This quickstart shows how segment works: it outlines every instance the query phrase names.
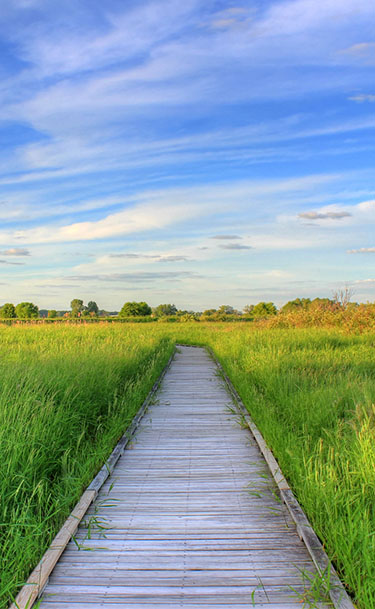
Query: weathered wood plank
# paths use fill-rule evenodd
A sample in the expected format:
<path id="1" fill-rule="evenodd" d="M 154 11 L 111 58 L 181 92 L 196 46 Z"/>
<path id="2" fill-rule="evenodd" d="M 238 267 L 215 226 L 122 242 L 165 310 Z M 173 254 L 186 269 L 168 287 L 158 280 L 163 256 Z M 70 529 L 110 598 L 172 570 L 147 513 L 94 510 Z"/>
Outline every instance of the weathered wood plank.
<path id="1" fill-rule="evenodd" d="M 154 404 L 138 423 L 137 435 L 118 458 L 111 477 L 105 482 L 72 541 L 67 546 L 52 574 L 41 601 L 40 609 L 147 609 L 165 609 L 209 607 L 213 609 L 239 609 L 253 606 L 259 609 L 295 609 L 301 605 L 299 595 L 305 594 L 307 585 L 302 572 L 316 572 L 312 561 L 298 534 L 291 515 L 279 498 L 279 493 L 258 447 L 247 430 L 241 427 L 232 411 L 233 403 L 218 374 L 216 365 L 205 351 L 197 348 L 180 347 L 164 379 Z M 323 602 L 316 606 L 325 609 L 329 606 Z"/>

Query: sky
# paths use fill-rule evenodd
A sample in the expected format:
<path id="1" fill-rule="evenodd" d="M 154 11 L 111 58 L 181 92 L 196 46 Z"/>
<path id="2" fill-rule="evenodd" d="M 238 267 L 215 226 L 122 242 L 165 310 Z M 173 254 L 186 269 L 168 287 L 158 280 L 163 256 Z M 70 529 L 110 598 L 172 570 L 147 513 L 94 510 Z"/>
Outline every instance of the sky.
<path id="1" fill-rule="evenodd" d="M 180 309 L 201 310 L 226 304 L 239 308 L 265 300 L 281 305 L 297 297 L 329 297 L 347 285 L 358 302 L 375 301 L 375 6 L 373 0 L 226 0 L 64 0 L 12 0 L 2 3 L 0 21 L 0 302 L 32 301 L 42 308 L 68 309 L 71 299 L 95 300 L 101 309 L 118 310 L 125 301 L 147 301 L 151 306 L 172 302 Z"/>

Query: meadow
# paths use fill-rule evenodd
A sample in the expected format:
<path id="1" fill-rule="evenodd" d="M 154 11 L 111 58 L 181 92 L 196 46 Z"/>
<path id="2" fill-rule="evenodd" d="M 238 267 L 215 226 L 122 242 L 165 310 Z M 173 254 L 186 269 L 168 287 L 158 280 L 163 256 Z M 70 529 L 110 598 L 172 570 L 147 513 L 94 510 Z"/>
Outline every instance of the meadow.
<path id="1" fill-rule="evenodd" d="M 188 322 L 181 324 L 113 324 L 20 326 L 0 327 L 0 540 L 0 608 L 4 609 L 39 559 L 84 489 L 98 470 L 135 413 L 168 360 L 176 342 L 209 346 L 220 361 L 273 452 L 358 607 L 368 609 L 375 606 L 375 337 L 374 331 L 355 334 L 336 328 L 276 328 L 246 324 Z"/>

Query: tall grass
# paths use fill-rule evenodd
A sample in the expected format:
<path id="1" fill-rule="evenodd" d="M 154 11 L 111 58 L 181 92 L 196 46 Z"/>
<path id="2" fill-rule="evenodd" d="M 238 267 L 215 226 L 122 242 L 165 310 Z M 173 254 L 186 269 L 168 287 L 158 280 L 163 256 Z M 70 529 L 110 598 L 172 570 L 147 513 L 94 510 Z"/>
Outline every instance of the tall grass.
<path id="1" fill-rule="evenodd" d="M 133 334 L 103 326 L 83 327 L 21 327 L 1 328 L 0 334 L 0 606 L 4 608 L 33 568 L 86 486 L 103 463 L 118 439 L 123 433 L 168 359 L 173 347 L 171 341 L 146 333 L 138 333 L 136 341 Z"/>
<path id="2" fill-rule="evenodd" d="M 362 609 L 375 608 L 375 399 L 375 332 L 353 335 L 341 330 L 258 328 L 248 324 L 202 323 L 178 324 L 137 324 L 70 327 L 13 327 L 0 329 L 0 440 L 2 459 L 0 463 L 1 516 L 3 553 L 0 565 L 3 605 L 34 565 L 82 490 L 102 463 L 165 363 L 175 341 L 210 346 L 218 357 L 280 463 L 283 470 L 358 606 Z"/>
<path id="3" fill-rule="evenodd" d="M 290 483 L 358 607 L 368 609 L 375 608 L 375 343 L 375 333 L 353 336 L 341 331 L 312 329 L 306 330 L 255 329 L 222 324 L 207 328 L 192 328 L 189 332 L 179 331 L 178 338 L 187 342 L 197 342 L 210 345 L 239 392 L 245 404 L 273 451 Z"/>

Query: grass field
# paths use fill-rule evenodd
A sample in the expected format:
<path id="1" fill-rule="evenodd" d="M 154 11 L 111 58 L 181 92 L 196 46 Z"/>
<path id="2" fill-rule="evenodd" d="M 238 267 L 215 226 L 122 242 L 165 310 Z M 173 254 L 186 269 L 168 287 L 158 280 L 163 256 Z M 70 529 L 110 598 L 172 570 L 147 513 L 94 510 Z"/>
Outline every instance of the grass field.
<path id="1" fill-rule="evenodd" d="M 258 329 L 248 324 L 187 323 L 183 324 L 143 324 L 71 326 L 0 327 L 0 444 L 2 458 L 0 464 L 0 574 L 1 609 L 5 608 L 43 552 L 85 487 L 99 468 L 124 430 L 168 359 L 176 341 L 210 346 L 222 364 L 266 439 L 360 609 L 373 609 L 375 603 L 375 333 L 352 335 L 337 330 L 299 329 Z"/>

